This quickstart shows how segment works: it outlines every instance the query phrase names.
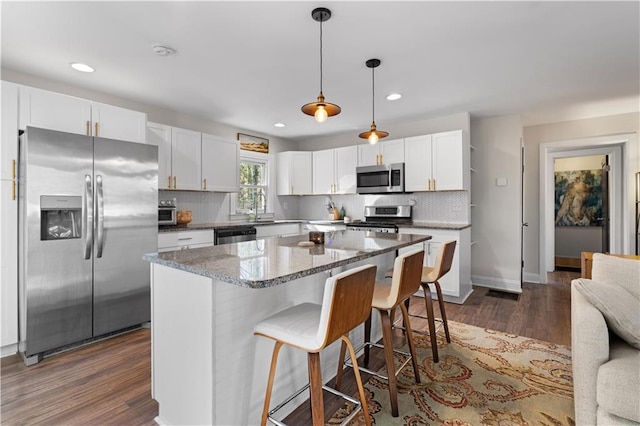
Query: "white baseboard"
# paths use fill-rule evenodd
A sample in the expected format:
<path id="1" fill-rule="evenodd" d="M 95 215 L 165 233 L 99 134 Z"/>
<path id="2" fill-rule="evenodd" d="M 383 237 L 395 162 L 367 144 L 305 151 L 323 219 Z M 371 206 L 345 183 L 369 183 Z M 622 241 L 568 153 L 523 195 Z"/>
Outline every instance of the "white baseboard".
<path id="1" fill-rule="evenodd" d="M 540 283 L 540 278 L 539 274 L 525 272 L 523 278 L 525 282 L 536 283 Z"/>
<path id="2" fill-rule="evenodd" d="M 472 275 L 472 281 L 473 285 L 504 291 L 514 293 L 522 293 L 520 282 L 517 280 L 510 280 L 491 277 Z"/>
<path id="3" fill-rule="evenodd" d="M 18 353 L 18 345 L 16 342 L 15 344 L 11 344 L 7 345 L 1 347 L 0 352 L 0 356 L 3 357 L 13 355 Z"/>

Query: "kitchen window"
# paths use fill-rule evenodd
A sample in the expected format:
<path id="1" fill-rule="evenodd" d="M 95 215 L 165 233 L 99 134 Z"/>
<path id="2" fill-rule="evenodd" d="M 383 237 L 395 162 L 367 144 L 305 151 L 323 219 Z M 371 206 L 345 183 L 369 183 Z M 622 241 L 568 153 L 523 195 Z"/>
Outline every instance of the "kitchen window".
<path id="1" fill-rule="evenodd" d="M 240 191 L 231 200 L 231 213 L 241 215 L 245 214 L 265 213 L 267 210 L 268 188 L 269 176 L 268 177 L 269 165 L 269 161 L 265 158 L 249 156 L 241 156 L 239 169 L 240 177 Z"/>

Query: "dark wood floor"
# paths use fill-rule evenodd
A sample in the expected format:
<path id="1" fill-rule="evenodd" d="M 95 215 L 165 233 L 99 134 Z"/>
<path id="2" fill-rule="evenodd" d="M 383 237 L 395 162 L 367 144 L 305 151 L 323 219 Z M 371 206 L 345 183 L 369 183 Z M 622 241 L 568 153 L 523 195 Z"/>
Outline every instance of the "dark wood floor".
<path id="1" fill-rule="evenodd" d="M 157 405 L 150 396 L 150 330 L 143 329 L 48 358 L 33 367 L 25 367 L 18 355 L 2 358 L 1 373 L 1 395 L 0 418 L 3 425 L 47 424 L 52 425 L 155 425 L 153 420 L 157 413 Z M 548 284 L 544 285 L 525 283 L 518 300 L 492 296 L 486 288 L 477 287 L 464 305 L 446 304 L 447 315 L 450 320 L 566 345 L 570 345 L 570 283 L 579 273 L 562 271 L 549 274 Z M 291 424 L 310 424 L 309 409 L 303 406 L 286 419 Z M 422 298 L 411 301 L 411 312 L 418 313 L 425 310 Z M 327 416 L 331 415 L 338 403 L 326 397 Z M 352 379 L 347 374 L 343 390 L 355 393 Z"/>

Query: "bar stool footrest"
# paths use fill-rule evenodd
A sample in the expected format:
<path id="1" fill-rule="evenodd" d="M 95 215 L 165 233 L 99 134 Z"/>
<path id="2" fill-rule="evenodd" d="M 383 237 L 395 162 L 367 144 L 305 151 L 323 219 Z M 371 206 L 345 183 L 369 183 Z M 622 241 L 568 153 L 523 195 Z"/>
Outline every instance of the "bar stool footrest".
<path id="1" fill-rule="evenodd" d="M 434 318 L 435 328 L 436 334 L 444 325 L 444 321 L 440 318 Z M 401 317 L 392 324 L 392 328 L 402 330 L 406 333 L 406 327 L 399 325 L 395 325 L 398 323 L 403 321 Z M 426 336 L 430 336 L 430 332 L 412 328 L 412 332 L 418 334 Z M 413 314 L 409 314 L 410 317 L 420 318 L 421 319 L 427 320 L 429 318 L 421 315 Z"/>
<path id="2" fill-rule="evenodd" d="M 349 423 L 359 412 L 362 408 L 362 404 L 359 400 L 352 397 L 326 385 L 322 385 L 322 389 L 327 391 L 355 405 L 356 406 L 348 416 L 341 422 L 339 426 L 343 426 Z M 278 426 L 287 426 L 286 424 L 274 418 L 273 415 L 310 387 L 310 384 L 307 384 L 293 393 L 273 409 L 269 411 L 267 418 L 270 422 Z"/>
<path id="3" fill-rule="evenodd" d="M 394 375 L 397 377 L 400 372 L 405 368 L 412 358 L 410 353 L 403 351 L 393 349 L 393 352 L 403 355 L 407 358 L 406 359 L 399 368 L 395 371 Z M 388 376 L 379 373 L 362 366 L 358 365 L 358 369 L 369 374 L 388 381 Z M 358 353 L 367 346 L 371 346 L 379 348 L 384 350 L 384 346 L 380 344 L 371 342 L 366 342 L 358 348 L 355 352 Z M 343 366 L 347 366 L 353 368 L 353 365 L 350 359 L 344 360 Z"/>

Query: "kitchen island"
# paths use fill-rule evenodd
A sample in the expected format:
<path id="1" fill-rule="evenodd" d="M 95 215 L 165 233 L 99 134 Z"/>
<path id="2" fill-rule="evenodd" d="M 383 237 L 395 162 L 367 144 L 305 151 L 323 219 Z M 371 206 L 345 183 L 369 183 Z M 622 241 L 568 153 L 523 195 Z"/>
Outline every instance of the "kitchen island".
<path id="1" fill-rule="evenodd" d="M 204 248 L 145 255 L 145 259 L 151 262 L 152 302 L 152 396 L 159 404 L 158 424 L 242 425 L 259 424 L 273 345 L 273 341 L 252 335 L 256 323 L 278 311 L 303 302 L 321 303 L 325 280 L 331 274 L 365 264 L 378 265 L 378 279 L 382 279 L 386 270 L 392 266 L 397 250 L 430 239 L 428 235 L 374 233 L 355 231 L 326 232 L 324 244 L 300 248 L 299 242 L 309 240 L 307 235 L 249 241 Z M 272 401 L 278 402 L 308 382 L 305 352 L 284 347 L 281 352 Z M 339 341 L 321 352 L 322 377 L 325 382 L 336 375 Z M 357 347 L 362 341 L 362 327 L 358 327 L 351 336 Z M 380 336 L 378 318 L 374 316 L 372 336 Z M 282 411 L 283 416 L 294 408 L 295 404 Z M 300 403 L 306 398 L 303 393 L 296 402 Z"/>

